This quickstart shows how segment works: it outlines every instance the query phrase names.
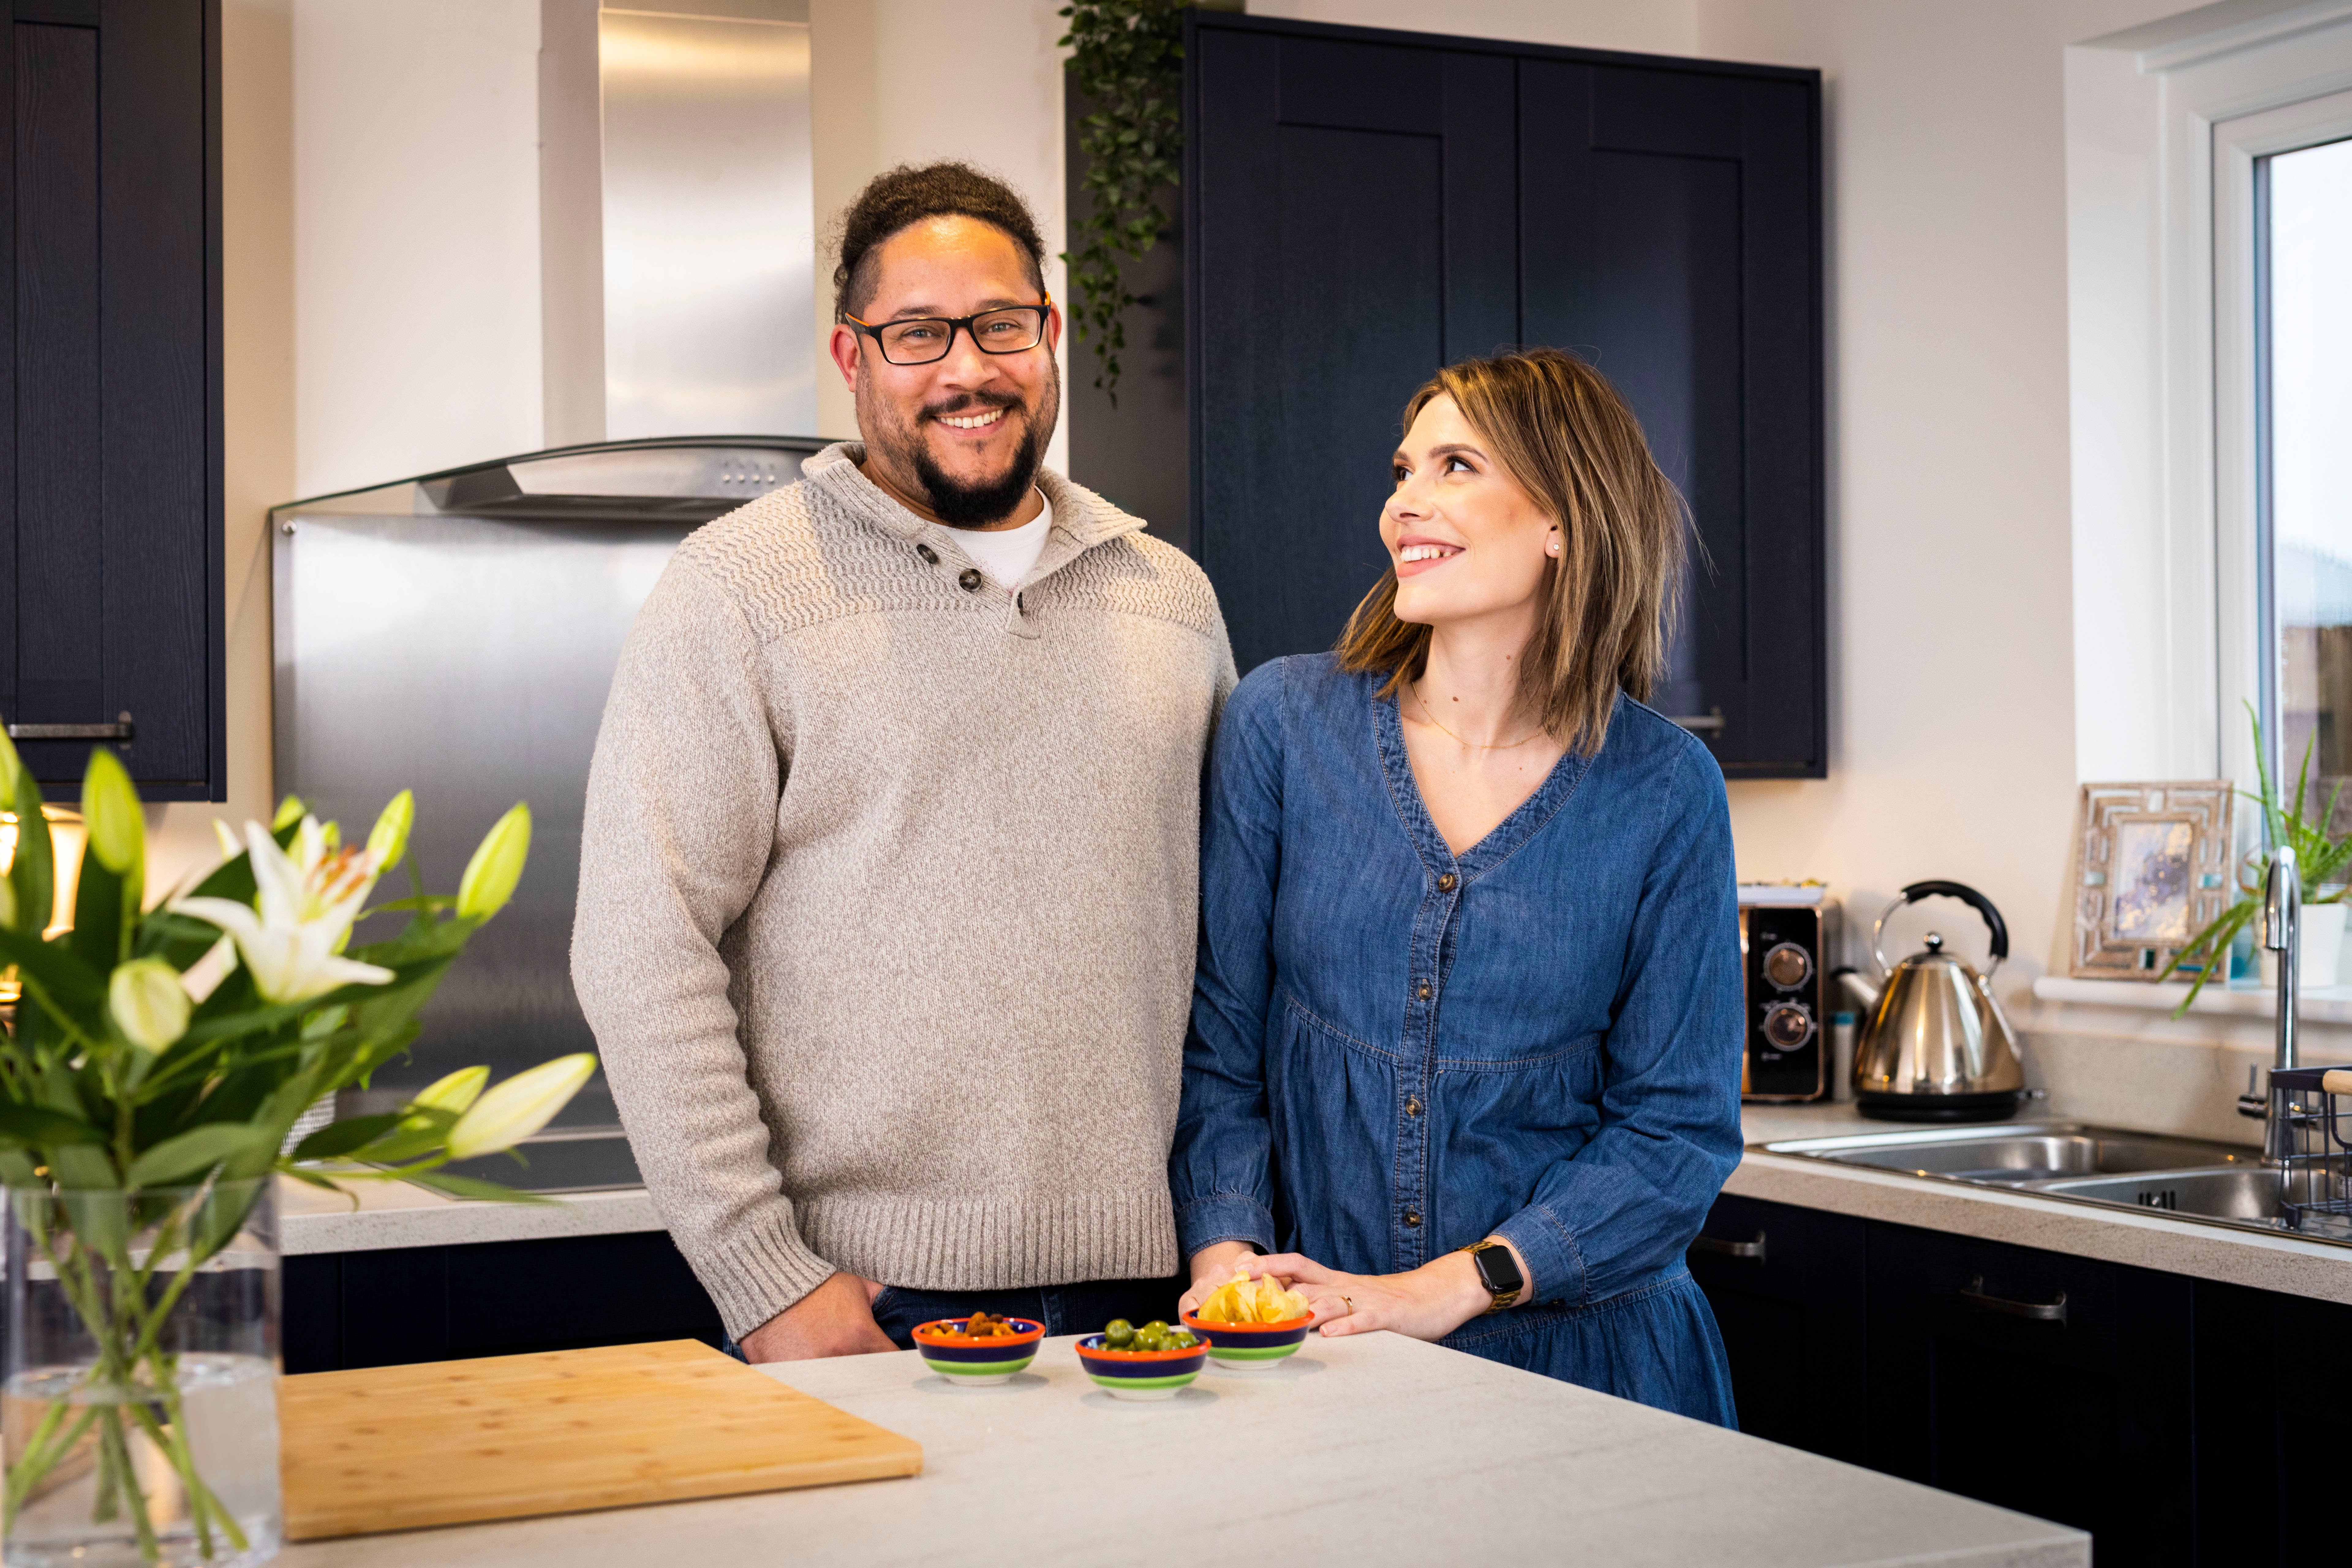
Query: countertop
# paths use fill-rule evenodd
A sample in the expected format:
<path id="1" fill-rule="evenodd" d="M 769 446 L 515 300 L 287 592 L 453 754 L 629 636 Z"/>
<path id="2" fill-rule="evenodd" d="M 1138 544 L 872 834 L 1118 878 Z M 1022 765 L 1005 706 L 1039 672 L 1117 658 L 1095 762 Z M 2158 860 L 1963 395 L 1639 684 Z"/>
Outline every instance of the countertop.
<path id="1" fill-rule="evenodd" d="M 1243 1373 L 1211 1370 L 1169 1403 L 1118 1403 L 1088 1384 L 1066 1338 L 1045 1341 L 1030 1373 L 997 1389 L 949 1389 L 909 1352 L 761 1368 L 772 1377 L 922 1443 L 926 1470 L 911 1479 L 291 1546 L 278 1559 L 288 1568 L 390 1568 L 426 1561 L 522 1568 L 635 1568 L 648 1562 L 684 1561 L 703 1568 L 818 1560 L 875 1565 L 948 1563 L 1200 1564 L 1220 1561 L 1346 1563 L 1353 1568 L 1461 1563 L 1591 1563 L 1622 1566 L 1734 1563 L 1751 1568 L 1936 1563 L 1940 1568 L 2056 1568 L 2090 1563 L 2089 1539 L 2077 1531 L 1391 1334 L 1307 1343 L 1289 1361 Z"/>
<path id="2" fill-rule="evenodd" d="M 1727 1193 L 2334 1301 L 2352 1303 L 2352 1247 L 2209 1225 L 2158 1215 L 1763 1152 L 1753 1145 L 1784 1140 L 1899 1130 L 1909 1124 L 1864 1119 L 1848 1103 L 1744 1106 L 1743 1135 L 1750 1145 L 1725 1187 Z M 644 1189 L 566 1195 L 538 1205 L 458 1202 L 402 1184 L 362 1183 L 357 1210 L 349 1200 L 286 1180 L 281 1185 L 282 1247 L 287 1254 L 342 1252 L 645 1231 L 664 1228 Z M 2031 1108 L 2020 1120 L 2057 1120 L 2052 1111 Z"/>

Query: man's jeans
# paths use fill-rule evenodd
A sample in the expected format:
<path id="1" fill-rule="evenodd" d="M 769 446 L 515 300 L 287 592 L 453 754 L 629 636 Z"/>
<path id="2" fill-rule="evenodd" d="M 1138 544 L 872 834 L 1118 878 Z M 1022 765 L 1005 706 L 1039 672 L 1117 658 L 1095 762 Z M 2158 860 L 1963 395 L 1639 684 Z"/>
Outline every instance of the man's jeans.
<path id="1" fill-rule="evenodd" d="M 1155 1319 L 1173 1323 L 1177 1317 L 1177 1302 L 1190 1280 L 1182 1275 L 1162 1279 L 1089 1281 L 1048 1287 L 982 1291 L 955 1291 L 886 1287 L 871 1304 L 877 1323 L 900 1349 L 913 1349 L 912 1329 L 919 1324 L 945 1318 L 964 1317 L 977 1310 L 1043 1322 L 1048 1336 L 1099 1332 L 1113 1318 L 1124 1318 L 1138 1326 Z M 730 1337 L 721 1345 L 726 1353 L 743 1359 L 740 1349 Z"/>

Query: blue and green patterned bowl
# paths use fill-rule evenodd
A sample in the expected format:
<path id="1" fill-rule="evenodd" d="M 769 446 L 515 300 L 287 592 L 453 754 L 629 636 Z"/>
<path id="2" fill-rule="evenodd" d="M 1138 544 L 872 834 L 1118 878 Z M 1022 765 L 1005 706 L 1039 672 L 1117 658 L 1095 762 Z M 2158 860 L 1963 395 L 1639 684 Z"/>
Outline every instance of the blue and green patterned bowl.
<path id="1" fill-rule="evenodd" d="M 925 1364 L 931 1371 L 965 1388 L 1002 1384 L 1030 1366 L 1045 1332 L 1044 1324 L 1030 1320 L 1010 1319 L 1016 1331 L 1009 1336 L 987 1336 L 976 1339 L 960 1331 L 970 1319 L 938 1320 L 917 1326 L 911 1333 Z"/>
<path id="2" fill-rule="evenodd" d="M 1207 1359 L 1210 1348 L 1205 1341 L 1187 1349 L 1155 1352 L 1114 1351 L 1108 1348 L 1100 1333 L 1081 1338 L 1074 1346 L 1087 1373 L 1097 1384 L 1115 1397 L 1131 1400 L 1167 1400 L 1197 1377 Z"/>
<path id="3" fill-rule="evenodd" d="M 1181 1320 L 1183 1327 L 1209 1342 L 1211 1356 L 1222 1365 L 1244 1368 L 1265 1365 L 1289 1356 L 1298 1350 L 1312 1322 L 1311 1316 L 1273 1323 L 1234 1324 L 1202 1321 L 1187 1312 Z"/>

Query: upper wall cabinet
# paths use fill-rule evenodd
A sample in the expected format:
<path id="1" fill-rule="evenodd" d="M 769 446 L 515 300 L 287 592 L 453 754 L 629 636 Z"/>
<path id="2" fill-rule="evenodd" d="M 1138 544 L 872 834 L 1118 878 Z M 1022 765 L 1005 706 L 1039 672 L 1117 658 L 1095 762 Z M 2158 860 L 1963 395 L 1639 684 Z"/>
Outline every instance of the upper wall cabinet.
<path id="1" fill-rule="evenodd" d="M 1186 506 L 1185 540 L 1216 585 L 1240 666 L 1330 647 L 1349 612 L 1387 567 L 1376 529 L 1404 401 L 1440 365 L 1518 344 L 1568 348 L 1595 363 L 1630 400 L 1664 468 L 1690 503 L 1698 538 L 1659 708 L 1700 734 L 1730 776 L 1821 777 L 1826 764 L 1819 74 L 1811 71 L 1590 52 L 1193 12 L 1188 21 L 1182 300 L 1169 299 L 1149 259 L 1126 337 L 1136 347 L 1116 413 L 1090 389 L 1091 349 L 1073 348 L 1073 472 L 1117 500 Z M 1182 344 L 1181 400 L 1169 395 L 1173 342 Z M 1160 471 L 1190 453 L 1181 482 Z"/>
<path id="2" fill-rule="evenodd" d="M 73 795 L 93 744 L 113 744 L 150 800 L 225 799 L 218 0 L 13 0 L 0 79 L 7 97 L 0 226 L 0 309 L 6 312 L 5 371 L 0 381 L 0 714 L 27 764 L 55 798 Z"/>

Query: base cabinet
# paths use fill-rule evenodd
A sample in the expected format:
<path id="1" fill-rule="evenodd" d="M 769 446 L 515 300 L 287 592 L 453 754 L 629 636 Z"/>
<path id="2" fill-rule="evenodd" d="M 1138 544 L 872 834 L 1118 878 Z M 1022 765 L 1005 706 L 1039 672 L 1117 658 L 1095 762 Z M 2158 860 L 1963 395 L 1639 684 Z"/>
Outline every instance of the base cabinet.
<path id="1" fill-rule="evenodd" d="M 723 1333 L 718 1312 L 666 1232 L 639 1232 L 607 1236 L 288 1257 L 283 1268 L 283 1363 L 291 1373 L 689 1338 L 718 1345 Z"/>
<path id="2" fill-rule="evenodd" d="M 2320 1347 L 2352 1341 L 2352 1307 L 1727 1195 L 1719 1200 L 1688 1260 L 1722 1328 L 1744 1431 L 2092 1532 L 2098 1563 L 2233 1565 L 2301 1563 L 2340 1544 L 2340 1520 L 2313 1502 L 2313 1467 L 2340 1429 Z"/>

